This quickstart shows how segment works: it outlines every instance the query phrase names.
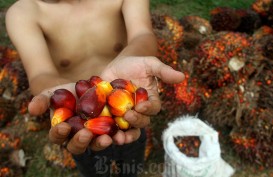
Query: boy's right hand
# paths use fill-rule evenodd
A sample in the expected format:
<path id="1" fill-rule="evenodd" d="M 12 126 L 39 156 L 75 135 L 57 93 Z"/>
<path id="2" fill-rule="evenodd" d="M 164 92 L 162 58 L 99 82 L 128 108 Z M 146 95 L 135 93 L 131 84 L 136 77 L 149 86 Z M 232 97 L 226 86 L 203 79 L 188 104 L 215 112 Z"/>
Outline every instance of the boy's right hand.
<path id="1" fill-rule="evenodd" d="M 74 137 L 68 141 L 68 136 L 70 132 L 71 128 L 69 124 L 63 122 L 51 128 L 49 132 L 49 140 L 54 143 L 58 144 L 62 144 L 66 142 L 67 142 L 67 149 L 73 154 L 80 154 L 84 152 L 85 152 L 86 148 L 90 145 L 91 149 L 97 151 L 102 150 L 111 145 L 113 141 L 112 138 L 107 135 L 103 135 L 98 137 L 92 141 L 93 137 L 93 134 L 87 129 L 83 129 L 76 133 Z M 64 88 L 70 90 L 74 95 L 75 93 L 74 89 L 75 85 L 74 83 L 69 83 L 71 84 L 67 84 L 48 89 L 44 91 L 40 94 L 34 97 L 30 103 L 28 107 L 29 113 L 32 115 L 36 116 L 40 115 L 44 113 L 49 109 L 50 101 L 50 97 L 56 89 L 60 88 Z"/>

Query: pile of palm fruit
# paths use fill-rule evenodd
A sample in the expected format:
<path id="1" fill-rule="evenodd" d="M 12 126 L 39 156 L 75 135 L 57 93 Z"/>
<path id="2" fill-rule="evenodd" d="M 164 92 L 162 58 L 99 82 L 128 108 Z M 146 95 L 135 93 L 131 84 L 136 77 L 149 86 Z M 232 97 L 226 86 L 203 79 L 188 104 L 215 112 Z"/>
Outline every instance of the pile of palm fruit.
<path id="1" fill-rule="evenodd" d="M 273 0 L 257 0 L 247 9 L 235 9 L 228 7 L 217 7 L 211 11 L 209 20 L 196 16 L 186 16 L 179 19 L 165 15 L 161 15 L 153 14 L 153 22 L 154 30 L 158 38 L 158 44 L 159 48 L 158 57 L 165 63 L 180 71 L 184 72 L 186 77 L 182 83 L 176 84 L 170 84 L 160 83 L 160 94 L 162 101 L 162 110 L 156 119 L 165 120 L 162 128 L 165 128 L 168 122 L 173 120 L 182 115 L 192 114 L 194 115 L 198 114 L 200 118 L 217 129 L 221 134 L 230 147 L 234 149 L 243 160 L 253 163 L 266 168 L 273 167 L 273 150 L 272 146 L 273 142 L 273 103 L 272 99 L 273 93 L 273 15 Z M 155 128 L 159 126 L 155 119 Z"/>

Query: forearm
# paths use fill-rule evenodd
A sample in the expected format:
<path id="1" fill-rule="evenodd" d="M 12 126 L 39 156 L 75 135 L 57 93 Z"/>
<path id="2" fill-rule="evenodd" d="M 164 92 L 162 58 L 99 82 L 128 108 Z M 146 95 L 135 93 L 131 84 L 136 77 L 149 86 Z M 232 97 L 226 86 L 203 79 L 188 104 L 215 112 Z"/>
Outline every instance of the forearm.
<path id="1" fill-rule="evenodd" d="M 68 84 L 66 83 L 71 83 L 72 81 L 66 79 L 59 76 L 54 75 L 50 74 L 42 74 L 38 76 L 37 76 L 29 81 L 31 91 L 33 95 L 35 95 L 39 94 L 43 91 L 49 88 L 55 87 L 59 85 Z"/>
<path id="2" fill-rule="evenodd" d="M 157 41 L 155 35 L 152 33 L 147 33 L 149 34 L 144 34 L 137 37 L 130 41 L 127 46 L 118 56 L 118 57 L 129 56 L 155 56 L 157 53 Z"/>

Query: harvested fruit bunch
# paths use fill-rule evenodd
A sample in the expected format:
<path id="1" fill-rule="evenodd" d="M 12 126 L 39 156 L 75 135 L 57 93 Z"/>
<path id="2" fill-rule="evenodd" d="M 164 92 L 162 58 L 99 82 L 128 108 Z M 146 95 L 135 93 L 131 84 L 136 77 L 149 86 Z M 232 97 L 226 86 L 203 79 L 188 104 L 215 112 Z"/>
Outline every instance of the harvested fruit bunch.
<path id="1" fill-rule="evenodd" d="M 197 136 L 177 136 L 179 137 L 174 137 L 174 141 L 176 145 L 182 153 L 189 157 L 199 157 L 199 148 L 201 144 L 200 138 Z"/>
<path id="2" fill-rule="evenodd" d="M 49 163 L 54 165 L 58 167 L 73 169 L 76 167 L 75 161 L 73 159 L 72 155 L 65 147 L 57 145 L 58 144 L 47 143 L 43 148 L 43 153 L 45 158 Z"/>
<path id="3" fill-rule="evenodd" d="M 67 122 L 72 127 L 69 137 L 71 138 L 76 133 L 83 128 L 89 129 L 93 134 L 98 135 L 107 134 L 111 136 L 115 134 L 119 128 L 124 131 L 130 128 L 129 123 L 123 118 L 126 111 L 133 109 L 140 102 L 148 100 L 148 93 L 146 89 L 135 85 L 130 81 L 122 79 L 116 79 L 110 82 L 104 81 L 98 76 L 93 76 L 88 80 L 80 80 L 75 83 L 75 97 L 69 90 L 63 89 L 56 89 L 50 99 L 50 103 L 51 107 L 54 111 L 53 116 L 51 121 L 51 125 L 54 126 L 62 122 Z"/>

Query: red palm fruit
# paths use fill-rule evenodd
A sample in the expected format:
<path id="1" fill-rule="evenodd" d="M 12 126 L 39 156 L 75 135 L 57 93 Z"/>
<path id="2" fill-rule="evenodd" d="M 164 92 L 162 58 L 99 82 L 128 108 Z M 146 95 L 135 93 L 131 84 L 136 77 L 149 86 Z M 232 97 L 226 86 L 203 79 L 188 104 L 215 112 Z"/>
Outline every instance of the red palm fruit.
<path id="1" fill-rule="evenodd" d="M 107 98 L 108 105 L 111 113 L 112 114 L 116 116 L 122 116 L 126 113 L 125 112 L 133 108 L 134 104 L 134 101 L 131 93 L 126 90 L 122 89 L 114 89 L 109 95 Z"/>
<path id="2" fill-rule="evenodd" d="M 53 116 L 51 120 L 51 125 L 54 126 L 62 122 L 66 121 L 66 120 L 74 115 L 74 112 L 69 109 L 65 107 L 61 107 L 63 108 L 59 108 L 55 110 L 54 111 Z"/>
<path id="3" fill-rule="evenodd" d="M 77 132 L 83 128 L 84 128 L 84 124 L 86 121 L 87 120 L 83 119 L 79 116 L 74 116 L 69 118 L 64 122 L 66 122 L 71 126 L 71 130 L 69 136 L 69 138 L 72 138 Z"/>
<path id="4" fill-rule="evenodd" d="M 98 76 L 91 76 L 89 80 L 88 80 L 91 86 L 92 87 L 96 85 L 102 81 L 104 81 Z"/>
<path id="5" fill-rule="evenodd" d="M 101 87 L 94 86 L 86 91 L 81 97 L 78 102 L 76 107 L 76 111 L 81 117 L 86 119 L 90 118 L 94 118 L 98 116 L 99 116 L 103 109 L 106 104 L 106 95 L 104 91 Z"/>
<path id="6" fill-rule="evenodd" d="M 124 89 L 130 92 L 130 93 L 134 93 L 136 89 L 136 87 L 130 80 L 120 79 L 116 79 L 110 82 L 110 83 L 114 89 Z"/>
<path id="7" fill-rule="evenodd" d="M 114 119 L 111 117 L 106 116 L 103 116 L 99 117 L 87 120 L 84 125 L 85 127 L 86 128 L 90 130 L 93 134 L 100 135 L 107 134 L 111 136 L 112 136 L 117 133 L 118 128 L 116 124 Z"/>
<path id="8" fill-rule="evenodd" d="M 95 86 L 100 87 L 105 91 L 106 95 L 109 95 L 113 89 L 113 88 L 110 83 L 111 82 L 106 81 L 102 81 L 100 82 Z"/>
<path id="9" fill-rule="evenodd" d="M 91 83 L 90 85 L 89 81 L 85 80 L 80 80 L 76 82 L 75 86 L 75 90 L 78 97 L 79 99 L 90 87 L 91 89 Z"/>
<path id="10" fill-rule="evenodd" d="M 125 130 L 129 129 L 130 126 L 128 121 L 127 121 L 122 117 L 115 117 L 114 119 L 116 123 L 120 129 Z"/>
<path id="11" fill-rule="evenodd" d="M 142 87 L 138 87 L 140 88 L 137 88 L 136 92 L 134 93 L 135 105 L 143 101 L 147 101 L 148 99 L 148 93 L 146 89 Z"/>
<path id="12" fill-rule="evenodd" d="M 99 116 L 105 116 L 112 117 L 112 116 L 109 109 L 107 105 L 105 105 L 102 111 Z"/>
<path id="13" fill-rule="evenodd" d="M 52 96 L 50 98 L 50 104 L 52 108 L 57 109 L 63 107 L 67 108 L 73 111 L 75 110 L 76 100 L 75 96 L 68 90 L 66 89 L 58 89 L 54 91 Z"/>

